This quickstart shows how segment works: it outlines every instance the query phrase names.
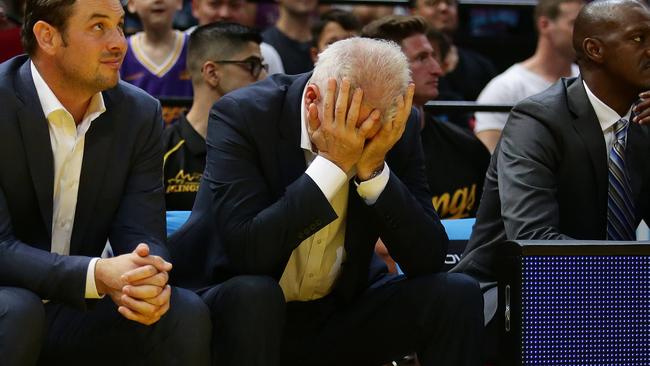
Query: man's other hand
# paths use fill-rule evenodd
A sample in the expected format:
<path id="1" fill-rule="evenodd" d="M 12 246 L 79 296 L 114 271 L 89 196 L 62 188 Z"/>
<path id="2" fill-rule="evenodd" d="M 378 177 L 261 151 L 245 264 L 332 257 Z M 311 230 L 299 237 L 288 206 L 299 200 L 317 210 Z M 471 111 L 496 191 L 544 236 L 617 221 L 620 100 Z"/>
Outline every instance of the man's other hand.
<path id="1" fill-rule="evenodd" d="M 357 164 L 357 176 L 359 180 L 364 181 L 371 177 L 376 170 L 381 169 L 384 163 L 386 154 L 395 144 L 401 137 L 405 129 L 410 114 L 415 87 L 414 83 L 410 83 L 404 96 L 398 96 L 396 99 L 396 109 L 393 117 L 383 123 L 378 133 L 371 138 L 365 146 L 361 156 Z"/>

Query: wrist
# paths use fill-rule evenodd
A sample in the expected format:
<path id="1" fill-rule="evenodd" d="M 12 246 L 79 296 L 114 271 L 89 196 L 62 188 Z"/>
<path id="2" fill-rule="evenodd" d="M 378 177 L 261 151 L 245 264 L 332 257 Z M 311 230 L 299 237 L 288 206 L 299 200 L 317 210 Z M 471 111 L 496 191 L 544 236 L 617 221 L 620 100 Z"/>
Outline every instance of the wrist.
<path id="1" fill-rule="evenodd" d="M 105 264 L 106 259 L 100 259 L 96 262 L 95 267 L 95 284 L 97 292 L 99 295 L 103 295 L 107 293 L 108 293 L 108 288 L 105 284 L 103 280 L 104 267 L 106 263 Z"/>
<path id="2" fill-rule="evenodd" d="M 358 167 L 357 173 L 356 176 L 358 182 L 362 182 L 367 181 L 374 178 L 378 176 L 383 172 L 384 167 L 384 163 L 382 160 L 381 164 L 375 165 L 374 168 L 369 168 L 371 169 Z"/>

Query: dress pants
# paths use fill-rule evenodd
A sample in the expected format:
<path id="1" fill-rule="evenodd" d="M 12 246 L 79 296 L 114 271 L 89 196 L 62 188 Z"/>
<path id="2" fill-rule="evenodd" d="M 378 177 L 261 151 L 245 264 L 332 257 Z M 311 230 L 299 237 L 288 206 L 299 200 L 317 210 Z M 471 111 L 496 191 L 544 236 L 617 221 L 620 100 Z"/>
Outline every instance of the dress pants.
<path id="1" fill-rule="evenodd" d="M 333 295 L 312 301 L 285 303 L 282 291 L 277 281 L 269 277 L 259 276 L 237 276 L 200 294 L 211 310 L 213 326 L 213 365 L 226 366 L 276 366 L 361 365 L 376 366 L 416 351 L 422 366 L 469 366 L 481 365 L 481 357 L 483 330 L 483 311 L 482 296 L 477 282 L 463 274 L 438 273 L 409 279 L 404 276 L 386 275 L 350 304 L 340 304 Z"/>
<path id="2" fill-rule="evenodd" d="M 208 365 L 210 355 L 209 344 L 211 333 L 208 309 L 198 296 L 190 291 L 172 287 L 170 310 L 155 324 L 148 326 L 128 320 L 117 312 L 117 307 L 108 296 L 100 300 L 88 300 L 93 303 L 86 312 L 59 303 L 51 302 L 44 304 L 36 294 L 22 288 L 0 287 L 0 363 L 5 366 L 52 365 Z"/>

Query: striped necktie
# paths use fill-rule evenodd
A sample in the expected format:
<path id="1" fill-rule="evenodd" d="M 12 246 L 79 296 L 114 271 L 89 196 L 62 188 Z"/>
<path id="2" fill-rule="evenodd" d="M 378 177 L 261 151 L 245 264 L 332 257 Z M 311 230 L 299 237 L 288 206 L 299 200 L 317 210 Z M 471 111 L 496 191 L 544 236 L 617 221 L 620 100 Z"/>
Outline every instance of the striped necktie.
<path id="1" fill-rule="evenodd" d="M 607 240 L 625 241 L 636 240 L 635 227 L 635 212 L 629 175 L 626 167 L 625 154 L 626 139 L 629 122 L 624 119 L 620 119 L 615 126 L 615 140 L 609 154 L 609 179 L 608 202 L 607 231 Z"/>

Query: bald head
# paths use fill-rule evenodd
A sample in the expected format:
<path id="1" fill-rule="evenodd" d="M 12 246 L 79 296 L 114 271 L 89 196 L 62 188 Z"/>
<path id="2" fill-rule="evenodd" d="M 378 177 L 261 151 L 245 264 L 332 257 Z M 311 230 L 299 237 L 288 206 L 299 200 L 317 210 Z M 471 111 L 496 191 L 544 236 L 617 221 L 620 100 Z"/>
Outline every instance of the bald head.
<path id="1" fill-rule="evenodd" d="M 577 53 L 581 76 L 589 88 L 599 99 L 612 108 L 620 115 L 624 115 L 642 91 L 650 89 L 650 6 L 643 0 L 601 0 L 587 4 L 577 17 L 574 28 L 573 42 Z"/>
<path id="2" fill-rule="evenodd" d="M 648 5 L 645 1 L 631 0 L 596 0 L 584 6 L 576 19 L 574 26 L 573 40 L 573 44 L 577 57 L 579 63 L 583 64 L 589 60 L 586 41 L 589 39 L 596 39 L 601 40 L 608 37 L 615 31 L 623 29 L 628 22 L 628 14 L 636 9 L 648 11 Z"/>

